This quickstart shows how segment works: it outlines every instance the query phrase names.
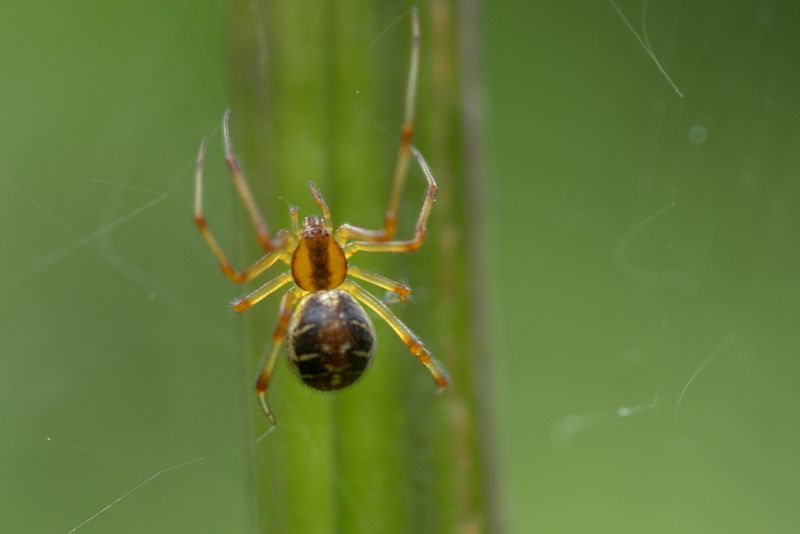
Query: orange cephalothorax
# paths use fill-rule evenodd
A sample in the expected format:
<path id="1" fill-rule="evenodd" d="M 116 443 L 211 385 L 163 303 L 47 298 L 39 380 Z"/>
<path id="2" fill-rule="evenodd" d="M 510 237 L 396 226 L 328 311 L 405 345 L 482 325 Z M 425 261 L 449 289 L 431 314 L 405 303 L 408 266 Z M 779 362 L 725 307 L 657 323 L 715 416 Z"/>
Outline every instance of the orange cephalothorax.
<path id="1" fill-rule="evenodd" d="M 293 254 L 291 266 L 294 281 L 302 289 L 310 292 L 335 289 L 345 280 L 347 273 L 347 261 L 341 248 L 334 239 L 321 218 L 314 216 L 309 216 L 304 221 L 301 240 Z"/>

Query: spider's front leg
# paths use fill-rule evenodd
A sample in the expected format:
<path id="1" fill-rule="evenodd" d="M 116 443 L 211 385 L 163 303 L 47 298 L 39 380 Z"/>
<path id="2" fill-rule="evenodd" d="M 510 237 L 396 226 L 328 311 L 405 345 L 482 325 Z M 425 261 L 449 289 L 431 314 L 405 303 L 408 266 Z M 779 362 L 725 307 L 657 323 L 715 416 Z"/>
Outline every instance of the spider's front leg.
<path id="1" fill-rule="evenodd" d="M 405 98 L 404 115 L 401 131 L 401 138 L 394 170 L 392 186 L 384 219 L 384 228 L 377 230 L 372 230 L 345 223 L 340 230 L 356 240 L 374 242 L 386 242 L 392 239 L 396 233 L 398 208 L 408 170 L 409 158 L 409 153 L 414 151 L 412 146 L 415 124 L 414 114 L 419 66 L 420 36 L 420 27 L 418 10 L 415 5 L 411 11 L 412 34 L 411 51 Z"/>
<path id="2" fill-rule="evenodd" d="M 357 241 L 347 244 L 344 248 L 345 254 L 348 259 L 358 251 L 375 252 L 408 252 L 418 250 L 425 240 L 427 228 L 427 222 L 434 203 L 438 187 L 428 164 L 422 155 L 415 147 L 410 147 L 411 153 L 415 158 L 420 166 L 427 180 L 427 185 L 423 202 L 416 225 L 414 237 L 408 240 L 392 241 Z M 337 239 L 346 240 L 351 234 L 351 227 L 345 224 L 337 230 Z"/>
<path id="3" fill-rule="evenodd" d="M 268 252 L 282 247 L 286 237 L 280 231 L 274 238 L 270 237 L 267 225 L 256 203 L 248 183 L 239 165 L 238 160 L 233 150 L 230 132 L 230 110 L 225 110 L 222 127 L 223 133 L 223 141 L 225 153 L 225 160 L 228 167 L 237 192 L 246 209 L 252 224 L 256 232 L 259 243 L 264 251 Z"/>
<path id="4" fill-rule="evenodd" d="M 197 156 L 195 178 L 194 215 L 194 221 L 202 237 L 218 261 L 223 272 L 233 283 L 242 283 L 250 280 L 268 269 L 279 260 L 286 262 L 286 252 L 282 247 L 272 250 L 243 271 L 236 271 L 206 222 L 202 201 L 203 197 L 203 167 L 207 143 L 205 139 L 201 143 Z M 281 236 L 281 241 L 286 240 Z"/>

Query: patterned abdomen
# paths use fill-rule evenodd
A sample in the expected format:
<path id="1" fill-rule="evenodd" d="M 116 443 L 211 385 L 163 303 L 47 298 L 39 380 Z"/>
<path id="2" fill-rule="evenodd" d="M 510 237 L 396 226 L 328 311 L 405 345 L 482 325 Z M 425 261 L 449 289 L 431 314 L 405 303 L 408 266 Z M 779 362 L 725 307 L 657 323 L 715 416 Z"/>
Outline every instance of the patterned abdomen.
<path id="1" fill-rule="evenodd" d="M 373 325 L 363 309 L 351 295 L 341 290 L 312 292 L 301 300 L 293 314 L 288 327 L 287 348 L 289 363 L 304 383 L 315 389 L 326 391 L 342 389 L 357 380 L 369 365 L 375 346 L 375 335 Z"/>

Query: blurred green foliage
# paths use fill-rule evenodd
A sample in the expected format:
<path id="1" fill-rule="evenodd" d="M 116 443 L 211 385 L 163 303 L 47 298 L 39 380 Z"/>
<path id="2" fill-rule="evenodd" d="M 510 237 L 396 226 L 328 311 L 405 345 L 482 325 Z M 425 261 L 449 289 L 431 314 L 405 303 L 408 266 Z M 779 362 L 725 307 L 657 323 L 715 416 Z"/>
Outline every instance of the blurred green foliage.
<path id="1" fill-rule="evenodd" d="M 491 97 L 492 208 L 495 339 L 507 509 L 514 532 L 792 532 L 798 523 L 797 447 L 800 434 L 795 413 L 800 399 L 796 384 L 800 282 L 798 154 L 800 72 L 796 65 L 800 11 L 794 2 L 622 1 L 615 3 L 685 95 L 679 97 L 610 3 L 500 2 L 485 10 L 487 80 Z"/>

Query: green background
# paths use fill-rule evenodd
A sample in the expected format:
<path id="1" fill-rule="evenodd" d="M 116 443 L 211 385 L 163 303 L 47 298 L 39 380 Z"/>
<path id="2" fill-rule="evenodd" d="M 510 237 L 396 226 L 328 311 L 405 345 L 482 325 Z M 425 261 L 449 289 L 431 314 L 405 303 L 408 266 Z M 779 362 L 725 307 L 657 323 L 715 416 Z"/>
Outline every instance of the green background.
<path id="1" fill-rule="evenodd" d="M 793 532 L 798 524 L 798 352 L 800 145 L 799 8 L 790 2 L 618 2 L 617 6 L 678 87 L 680 96 L 609 2 L 490 2 L 481 11 L 487 154 L 487 239 L 492 348 L 492 387 L 503 518 L 510 532 Z M 273 436 L 256 443 L 247 435 L 253 406 L 241 322 L 225 305 L 242 291 L 225 281 L 191 224 L 192 164 L 200 138 L 210 136 L 208 208 L 215 229 L 233 253 L 248 250 L 237 229 L 242 217 L 221 164 L 218 119 L 234 103 L 225 58 L 229 32 L 262 32 L 257 23 L 233 27 L 224 2 L 38 2 L 0 7 L 0 302 L 0 532 L 67 532 L 87 521 L 78 532 L 246 532 L 252 523 L 249 457 Z M 369 135 L 395 145 L 381 130 L 397 113 L 366 107 L 362 114 L 375 120 Z M 371 34 L 363 39 L 363 50 L 384 66 L 398 60 L 386 56 Z M 283 411 L 287 432 L 305 433 L 303 420 Z M 385 39 L 405 39 L 406 24 L 397 24 Z M 310 211 L 310 198 L 286 198 Z M 260 191 L 281 203 L 285 191 Z M 320 455 L 312 445 L 298 454 Z"/>

